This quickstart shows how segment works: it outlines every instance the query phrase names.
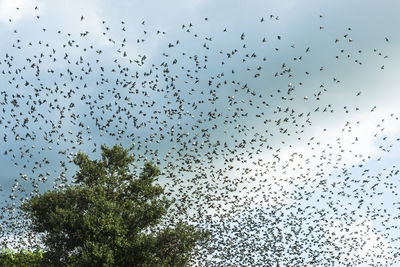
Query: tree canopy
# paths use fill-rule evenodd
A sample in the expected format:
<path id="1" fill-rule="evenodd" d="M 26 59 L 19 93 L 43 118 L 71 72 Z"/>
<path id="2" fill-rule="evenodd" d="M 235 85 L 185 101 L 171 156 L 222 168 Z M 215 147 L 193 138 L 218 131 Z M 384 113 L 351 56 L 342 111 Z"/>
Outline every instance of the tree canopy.
<path id="1" fill-rule="evenodd" d="M 41 264 L 43 257 L 43 251 L 39 249 L 38 249 L 34 251 L 30 251 L 25 249 L 21 249 L 21 250 L 17 252 L 10 249 L 4 249 L 4 248 L 0 250 L 0 266 L 9 267 L 20 267 L 22 266 L 37 267 L 41 266 Z"/>
<path id="2" fill-rule="evenodd" d="M 182 222 L 173 225 L 162 227 L 160 225 L 173 201 L 165 197 L 163 187 L 154 183 L 154 179 L 160 174 L 160 170 L 150 162 L 145 163 L 143 169 L 137 178 L 132 170 L 134 158 L 128 151 L 117 145 L 111 148 L 102 145 L 102 158 L 98 160 L 91 160 L 86 154 L 79 152 L 73 161 L 79 168 L 73 183 L 65 187 L 35 196 L 21 206 L 30 222 L 30 230 L 41 236 L 44 246 L 43 261 L 50 265 L 69 266 L 181 266 L 188 262 L 193 250 L 198 244 L 207 240 L 206 232 Z"/>

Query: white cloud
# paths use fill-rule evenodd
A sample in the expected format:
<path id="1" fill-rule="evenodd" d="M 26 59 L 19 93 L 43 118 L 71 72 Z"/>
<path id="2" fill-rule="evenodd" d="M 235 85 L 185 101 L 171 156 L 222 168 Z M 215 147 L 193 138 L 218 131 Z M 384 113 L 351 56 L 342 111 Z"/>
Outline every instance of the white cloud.
<path id="1" fill-rule="evenodd" d="M 380 233 L 374 231 L 370 220 L 363 218 L 350 224 L 346 224 L 336 221 L 331 223 L 331 225 L 325 233 L 327 238 L 337 247 L 341 249 L 341 252 L 344 252 L 351 262 L 365 263 L 370 264 L 387 263 L 387 260 L 393 259 L 393 252 L 389 244 Z"/>
<path id="2" fill-rule="evenodd" d="M 2 23 L 9 24 L 11 18 L 11 22 L 15 22 L 29 15 L 32 15 L 32 18 L 35 11 L 35 6 L 37 5 L 37 1 L 29 0 L 0 0 L 0 20 Z M 38 9 L 36 13 L 39 12 Z"/>
<path id="3" fill-rule="evenodd" d="M 292 147 L 281 147 L 277 146 L 272 150 L 260 154 L 251 161 L 236 166 L 252 170 L 248 175 L 241 175 L 245 177 L 253 177 L 258 173 L 257 179 L 247 184 L 248 190 L 243 191 L 242 194 L 248 194 L 250 189 L 257 186 L 261 181 L 263 185 L 262 194 L 258 194 L 254 199 L 255 204 L 259 202 L 265 205 L 277 205 L 288 204 L 294 201 L 294 187 L 319 184 L 320 180 L 333 181 L 335 177 L 329 177 L 336 169 L 347 168 L 361 164 L 366 168 L 373 161 L 382 158 L 381 164 L 385 165 L 385 158 L 393 155 L 383 150 L 379 146 L 397 145 L 396 139 L 400 134 L 400 121 L 390 114 L 395 110 L 382 108 L 373 112 L 361 112 L 346 119 L 337 118 L 333 121 L 318 121 L 299 142 L 292 143 Z M 262 195 L 269 195 L 268 200 L 263 199 Z M 254 164 L 262 159 L 262 164 Z M 384 137 L 388 137 L 386 141 L 382 141 Z M 323 131 L 324 127 L 328 130 Z"/>

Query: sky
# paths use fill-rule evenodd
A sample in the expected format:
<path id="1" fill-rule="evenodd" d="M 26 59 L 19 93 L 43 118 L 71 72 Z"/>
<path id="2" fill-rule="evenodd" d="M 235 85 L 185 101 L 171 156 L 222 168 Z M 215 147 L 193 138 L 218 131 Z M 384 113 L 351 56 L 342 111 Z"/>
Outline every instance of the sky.
<path id="1" fill-rule="evenodd" d="M 309 265 L 313 254 L 321 262 L 339 252 L 337 264 L 396 266 L 400 246 L 397 228 L 399 224 L 398 212 L 399 114 L 398 70 L 400 66 L 398 1 L 160 1 L 62 1 L 0 0 L 0 29 L 1 81 L 0 168 L 1 202 L 5 222 L 18 211 L 19 199 L 36 187 L 41 192 L 69 182 L 76 169 L 69 160 L 80 150 L 99 159 L 101 144 L 111 145 L 118 143 L 131 148 L 139 167 L 146 159 L 156 162 L 164 172 L 159 181 L 179 200 L 174 215 L 212 230 L 218 238 L 209 246 L 210 255 L 198 259 L 214 263 L 253 265 L 274 257 L 263 252 L 266 240 L 277 231 L 288 240 L 284 261 L 304 259 Z M 274 212 L 282 212 L 278 231 L 265 226 L 275 220 Z M 14 240 L 12 226 L 4 223 L 3 234 L 5 240 Z M 302 253 L 290 250 L 289 242 L 306 244 Z M 293 237 L 292 229 L 299 229 L 298 239 Z M 242 251 L 242 256 L 231 256 L 234 251 Z M 309 229 L 319 229 L 313 238 Z"/>

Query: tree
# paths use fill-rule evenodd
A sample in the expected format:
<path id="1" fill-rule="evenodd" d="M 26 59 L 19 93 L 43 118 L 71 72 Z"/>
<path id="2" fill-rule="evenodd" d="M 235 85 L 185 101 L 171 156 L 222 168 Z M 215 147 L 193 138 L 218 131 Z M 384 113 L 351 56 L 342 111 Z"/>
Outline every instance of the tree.
<path id="1" fill-rule="evenodd" d="M 159 185 L 153 184 L 154 180 L 160 173 L 159 169 L 149 162 L 145 163 L 144 167 L 140 175 L 136 178 L 131 169 L 134 159 L 131 154 L 120 146 L 115 145 L 112 149 L 102 145 L 102 160 L 90 160 L 86 154 L 79 152 L 73 161 L 79 168 L 73 184 L 60 189 L 49 191 L 34 197 L 22 205 L 22 209 L 30 222 L 30 229 L 33 233 L 42 235 L 42 240 L 45 247 L 43 259 L 51 265 L 64 266 L 181 266 L 187 263 L 194 248 L 199 244 L 207 240 L 206 232 L 197 229 L 193 226 L 180 222 L 174 226 L 164 227 L 158 227 L 167 213 L 168 209 L 173 202 L 163 195 L 164 189 Z"/>
<path id="2" fill-rule="evenodd" d="M 4 249 L 4 248 L 0 250 L 0 266 L 9 267 L 20 267 L 22 266 L 37 267 L 41 266 L 41 262 L 43 257 L 43 251 L 39 250 L 31 251 L 23 249 L 18 252 L 8 249 Z"/>

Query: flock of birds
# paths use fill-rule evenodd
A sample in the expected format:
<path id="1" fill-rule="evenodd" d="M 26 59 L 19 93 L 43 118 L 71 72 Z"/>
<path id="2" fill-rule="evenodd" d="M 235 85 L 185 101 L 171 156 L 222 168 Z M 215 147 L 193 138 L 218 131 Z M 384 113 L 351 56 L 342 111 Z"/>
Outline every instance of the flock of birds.
<path id="1" fill-rule="evenodd" d="M 169 33 L 152 27 L 146 20 L 132 26 L 123 21 L 117 24 L 101 20 L 102 31 L 98 37 L 86 30 L 76 34 L 40 27 L 41 15 L 35 18 L 39 32 L 33 37 L 14 30 L 12 47 L 1 58 L 0 114 L 1 155 L 7 177 L 2 178 L 2 194 L 9 196 L 1 200 L 1 245 L 17 248 L 33 246 L 38 242 L 24 231 L 26 223 L 18 211 L 19 204 L 45 190 L 67 187 L 77 169 L 71 161 L 78 151 L 84 151 L 94 158 L 99 157 L 101 144 L 111 145 L 118 143 L 130 148 L 140 167 L 144 161 L 151 160 L 164 171 L 157 181 L 165 187 L 168 195 L 177 199 L 165 224 L 181 219 L 209 230 L 212 236 L 208 245 L 196 249 L 192 264 L 203 266 L 353 266 L 362 263 L 369 263 L 376 266 L 387 266 L 398 261 L 400 249 L 398 227 L 398 166 L 380 168 L 381 157 L 356 152 L 356 148 L 363 136 L 352 136 L 363 122 L 351 120 L 351 116 L 368 108 L 354 106 L 363 95 L 363 90 L 349 91 L 344 81 L 332 73 L 342 67 L 361 68 L 367 65 L 384 72 L 387 56 L 384 51 L 391 43 L 388 37 L 380 36 L 382 48 L 365 51 L 357 47 L 352 28 L 343 29 L 342 36 L 322 39 L 330 46 L 325 52 L 331 59 L 323 65 L 325 59 L 316 57 L 313 44 L 288 43 L 289 37 L 280 32 L 275 35 L 231 31 L 228 26 L 211 35 L 203 31 L 203 27 L 212 27 L 212 19 L 205 18 L 200 26 L 189 21 L 177 29 L 180 39 L 168 39 Z M 397 114 L 392 113 L 381 118 L 375 129 L 375 139 L 383 156 L 397 147 L 399 139 L 385 136 L 385 126 L 398 120 Z M 136 52 L 156 38 L 164 47 L 161 53 L 147 54 Z M 274 27 L 283 19 L 275 15 L 268 15 L 254 22 L 261 27 Z M 322 129 L 319 134 L 311 135 L 318 122 L 334 119 L 332 128 Z M 351 95 L 343 108 L 331 97 L 341 93 Z M 321 35 L 326 30 L 324 15 L 319 15 Z M 334 138 L 322 137 L 337 130 L 341 133 Z M 384 63 L 368 62 L 373 55 Z M 84 15 L 77 18 L 83 26 L 87 19 Z M 379 107 L 375 106 L 367 109 L 372 115 Z M 134 38 L 131 27 L 142 34 Z M 385 206 L 388 198 L 392 202 Z"/>

